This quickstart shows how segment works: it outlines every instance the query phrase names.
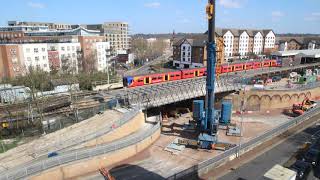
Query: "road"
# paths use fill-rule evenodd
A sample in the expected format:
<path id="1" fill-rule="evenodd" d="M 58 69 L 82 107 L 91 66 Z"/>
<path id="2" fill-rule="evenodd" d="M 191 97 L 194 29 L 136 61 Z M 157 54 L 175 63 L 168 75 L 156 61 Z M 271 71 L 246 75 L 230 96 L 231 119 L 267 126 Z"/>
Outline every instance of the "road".
<path id="1" fill-rule="evenodd" d="M 303 145 L 303 143 L 307 141 L 311 141 L 312 135 L 320 131 L 320 125 L 314 125 L 308 128 L 303 131 L 288 138 L 288 139 L 274 147 L 270 150 L 264 153 L 257 157 L 253 160 L 236 169 L 222 177 L 218 180 L 234 180 L 241 179 L 246 180 L 244 179 L 250 180 L 259 179 L 270 169 L 276 164 L 282 165 L 287 162 L 290 158 L 297 150 L 299 146 Z M 311 176 L 307 179 L 309 180 L 318 179 Z M 320 172 L 320 166 L 314 171 Z"/>
<path id="2" fill-rule="evenodd" d="M 172 52 L 170 51 L 165 51 L 163 55 L 157 58 L 146 63 L 142 66 L 136 69 L 128 70 L 130 71 L 125 72 L 125 76 L 131 75 L 146 74 L 150 73 L 150 66 L 158 63 L 164 60 L 168 60 L 168 59 L 172 54 Z"/>

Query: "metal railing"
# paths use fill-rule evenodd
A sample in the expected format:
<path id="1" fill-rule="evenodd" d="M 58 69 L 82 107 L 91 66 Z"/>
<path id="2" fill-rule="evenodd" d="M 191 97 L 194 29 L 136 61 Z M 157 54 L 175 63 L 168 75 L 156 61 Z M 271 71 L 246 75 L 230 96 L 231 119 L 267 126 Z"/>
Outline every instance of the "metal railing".
<path id="1" fill-rule="evenodd" d="M 121 118 L 110 125 L 105 126 L 101 127 L 98 129 L 93 133 L 88 134 L 85 136 L 81 136 L 63 139 L 63 142 L 61 142 L 60 137 L 56 139 L 60 139 L 55 142 L 51 142 L 55 145 L 51 146 L 57 148 L 53 151 L 57 151 L 61 150 L 77 145 L 82 144 L 91 140 L 95 139 L 112 131 L 121 126 L 129 121 L 139 113 L 139 109 L 136 107 L 123 114 Z M 39 145 L 38 149 L 40 149 L 37 151 L 43 152 L 39 155 L 41 156 L 45 153 L 47 153 L 47 150 Z"/>
<path id="2" fill-rule="evenodd" d="M 36 162 L 32 162 L 25 166 L 20 168 L 10 170 L 5 173 L 0 175 L 0 180 L 12 180 L 24 178 L 54 167 L 58 166 L 75 161 L 88 158 L 116 151 L 130 146 L 138 143 L 148 138 L 156 132 L 161 127 L 158 120 L 157 123 L 151 128 L 141 132 L 129 136 L 121 140 L 110 143 L 95 146 L 95 147 L 81 149 L 69 152 L 67 152 L 62 155 L 58 155 L 58 156 L 43 160 Z"/>
<path id="3" fill-rule="evenodd" d="M 55 141 L 51 142 L 52 145 L 49 147 L 53 147 L 55 149 L 50 149 L 50 152 L 59 151 L 66 151 L 64 152 L 70 151 L 67 149 L 77 145 L 80 145 L 91 140 L 95 139 L 112 131 L 120 127 L 124 124 L 128 122 L 134 118 L 140 111 L 138 107 L 134 107 L 127 112 L 125 112 L 121 118 L 111 124 L 107 124 L 106 126 L 103 126 L 98 129 L 94 132 L 86 135 L 87 136 L 79 136 L 70 138 L 66 138 L 62 140 L 60 139 L 62 138 L 56 138 Z M 47 147 L 43 147 L 40 143 L 37 147 L 34 147 L 34 152 L 33 157 L 35 157 L 36 158 L 32 161 L 37 161 L 38 159 L 42 159 L 47 157 L 47 154 L 49 151 Z M 4 173 L 5 171 L 1 170 L 0 174 Z"/>
<path id="4" fill-rule="evenodd" d="M 210 159 L 202 162 L 187 169 L 175 174 L 167 178 L 168 179 L 180 179 L 188 176 L 197 174 L 199 170 L 201 170 L 205 168 L 210 167 L 212 168 L 218 165 L 218 163 L 232 155 L 240 154 L 243 153 L 248 150 L 255 147 L 258 143 L 262 143 L 268 140 L 285 132 L 291 128 L 316 115 L 320 113 L 320 108 L 319 106 L 307 112 L 303 115 L 295 118 L 289 121 L 284 123 L 277 127 L 271 130 L 270 130 L 263 134 L 245 143 L 241 144 L 241 147 L 237 146 L 224 152 L 224 153 L 218 155 L 213 158 Z"/>

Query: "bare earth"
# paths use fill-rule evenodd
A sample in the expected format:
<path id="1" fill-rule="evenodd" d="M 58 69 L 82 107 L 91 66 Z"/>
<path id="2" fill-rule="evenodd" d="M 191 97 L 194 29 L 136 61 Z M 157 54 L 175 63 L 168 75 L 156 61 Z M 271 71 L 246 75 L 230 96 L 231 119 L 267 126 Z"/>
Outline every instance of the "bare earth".
<path id="1" fill-rule="evenodd" d="M 161 137 L 154 144 L 144 151 L 133 157 L 123 162 L 116 164 L 112 167 L 107 168 L 113 168 L 111 171 L 116 178 L 122 179 L 121 174 L 126 174 L 126 179 L 136 179 L 137 175 L 134 170 L 130 170 L 130 166 L 119 168 L 114 168 L 118 166 L 126 164 L 135 165 L 148 171 L 163 177 L 167 177 L 201 162 L 213 157 L 222 152 L 221 151 L 194 149 L 186 148 L 177 155 L 164 150 L 168 144 L 170 144 L 175 138 L 180 137 L 194 139 L 196 138 L 194 133 L 188 133 L 181 131 L 181 125 L 191 119 L 191 114 L 186 114 L 177 119 L 172 119 L 167 122 L 164 122 Z M 270 112 L 262 112 L 243 115 L 243 130 L 244 128 L 242 142 L 245 142 L 291 119 L 291 118 L 281 114 L 281 110 L 277 110 Z M 239 137 L 225 136 L 225 130 L 219 130 L 218 136 L 220 141 L 237 144 L 241 141 Z M 97 172 L 78 178 L 81 179 L 100 179 L 103 177 Z M 239 116 L 234 114 L 231 122 L 240 125 L 241 119 Z M 172 129 L 171 123 L 175 124 Z"/>

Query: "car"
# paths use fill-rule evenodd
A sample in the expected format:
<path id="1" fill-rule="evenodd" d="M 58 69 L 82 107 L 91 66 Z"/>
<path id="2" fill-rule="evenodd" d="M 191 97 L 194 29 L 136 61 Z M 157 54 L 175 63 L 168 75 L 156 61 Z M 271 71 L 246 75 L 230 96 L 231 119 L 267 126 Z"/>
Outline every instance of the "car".
<path id="1" fill-rule="evenodd" d="M 309 163 L 302 161 L 299 160 L 297 161 L 291 166 L 290 166 L 289 170 L 290 169 L 296 172 L 297 173 L 296 178 L 298 180 L 303 180 L 307 179 L 312 169 L 312 167 Z"/>
<path id="2" fill-rule="evenodd" d="M 311 164 L 314 166 L 317 166 L 319 164 L 320 156 L 320 151 L 312 148 L 310 148 L 304 155 L 302 159 L 302 160 Z"/>
<path id="3" fill-rule="evenodd" d="M 56 152 L 52 152 L 48 153 L 48 158 L 54 157 L 59 155 L 58 154 L 57 152 Z"/>

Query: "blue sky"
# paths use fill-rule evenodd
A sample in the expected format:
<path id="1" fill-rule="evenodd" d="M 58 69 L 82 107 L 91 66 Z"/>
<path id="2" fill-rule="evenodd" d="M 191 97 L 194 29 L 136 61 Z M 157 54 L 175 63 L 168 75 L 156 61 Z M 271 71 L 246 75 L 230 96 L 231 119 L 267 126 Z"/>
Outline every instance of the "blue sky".
<path id="1" fill-rule="evenodd" d="M 174 30 L 177 32 L 204 32 L 207 28 L 207 23 L 204 10 L 207 0 L 8 0 L 0 6 L 0 25 L 6 25 L 7 20 L 43 21 L 69 23 L 75 24 L 90 23 L 101 23 L 107 21 L 126 21 L 130 23 L 131 34 L 140 33 L 168 33 Z M 252 28 L 272 28 L 278 33 L 290 32 L 295 33 L 320 33 L 320 0 L 217 0 L 217 27 Z"/>

